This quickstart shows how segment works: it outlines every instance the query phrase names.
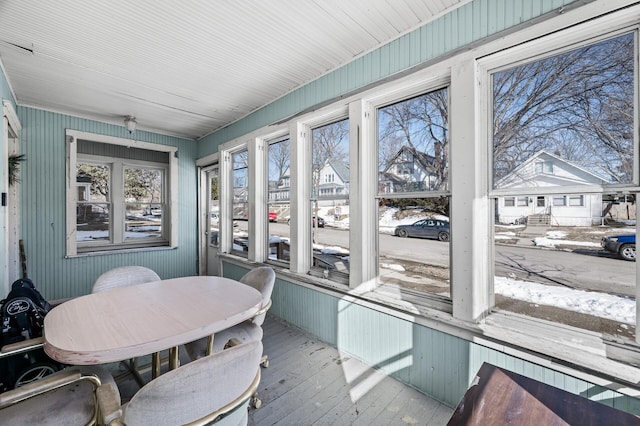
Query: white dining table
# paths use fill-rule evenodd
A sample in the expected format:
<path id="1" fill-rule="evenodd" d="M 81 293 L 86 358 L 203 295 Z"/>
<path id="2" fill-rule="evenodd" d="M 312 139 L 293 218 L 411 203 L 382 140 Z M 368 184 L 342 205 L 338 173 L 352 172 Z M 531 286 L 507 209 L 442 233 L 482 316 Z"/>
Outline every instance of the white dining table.
<path id="1" fill-rule="evenodd" d="M 54 308 L 46 315 L 44 325 L 44 350 L 51 358 L 65 364 L 80 365 L 102 364 L 135 358 L 169 349 L 216 333 L 253 317 L 261 308 L 262 296 L 256 289 L 231 279 L 209 276 L 190 276 L 145 283 L 82 296 L 68 301 Z"/>

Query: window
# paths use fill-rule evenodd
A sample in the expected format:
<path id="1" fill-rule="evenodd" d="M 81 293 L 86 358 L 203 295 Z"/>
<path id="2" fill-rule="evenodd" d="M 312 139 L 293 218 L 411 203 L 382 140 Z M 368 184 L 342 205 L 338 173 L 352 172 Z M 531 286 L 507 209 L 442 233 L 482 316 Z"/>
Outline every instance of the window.
<path id="1" fill-rule="evenodd" d="M 349 119 L 339 121 L 313 128 L 311 134 L 312 158 L 311 170 L 312 192 L 310 221 L 312 225 L 312 267 L 322 270 L 323 276 L 342 281 L 346 280 L 349 272 L 349 176 L 350 171 L 349 140 Z M 332 232 L 325 232 L 325 226 L 331 226 Z"/>
<path id="2" fill-rule="evenodd" d="M 448 88 L 443 88 L 425 94 L 380 107 L 377 112 L 379 221 L 378 225 L 379 255 L 378 269 L 380 283 L 397 286 L 408 291 L 434 294 L 446 297 L 450 297 L 449 199 L 448 192 Z"/>
<path id="3" fill-rule="evenodd" d="M 528 206 L 529 204 L 529 200 L 527 196 L 523 196 L 525 197 L 517 197 L 517 204 L 519 207 Z"/>
<path id="4" fill-rule="evenodd" d="M 603 194 L 618 187 L 634 185 L 634 160 L 637 143 L 634 139 L 635 84 L 637 72 L 635 59 L 637 50 L 635 33 L 630 32 L 603 38 L 598 41 L 558 50 L 551 56 L 533 58 L 526 52 L 514 57 L 516 65 L 502 67 L 491 73 L 493 96 L 493 140 L 493 189 L 497 193 L 519 199 L 536 190 L 537 206 L 544 206 L 544 196 L 550 197 L 550 209 L 528 217 L 528 223 L 549 224 L 563 231 L 549 232 L 534 239 L 533 245 L 571 244 L 571 237 L 583 233 L 616 234 L 618 229 L 602 227 L 603 213 L 608 207 Z M 529 252 L 515 252 L 516 248 L 499 240 L 504 224 L 497 223 L 495 229 L 495 310 L 510 311 L 616 335 L 634 335 L 633 327 L 618 327 L 595 307 L 601 298 L 635 298 L 636 268 L 628 268 L 617 259 L 600 255 L 601 248 L 597 242 L 591 248 L 578 251 L 540 251 L 540 258 Z M 525 294 L 561 294 L 559 286 L 567 290 L 566 298 L 573 304 L 582 298 L 592 297 L 592 302 L 578 315 L 569 310 L 546 306 L 544 302 L 527 300 Z M 614 283 L 600 271 L 610 267 L 612 262 L 626 271 Z M 602 294 L 603 289 L 609 289 L 610 294 Z M 495 217 L 504 217 L 499 210 Z"/>
<path id="5" fill-rule="evenodd" d="M 552 205 L 555 206 L 565 206 L 566 204 L 566 197 L 561 195 L 562 196 L 553 196 L 552 201 Z"/>
<path id="6" fill-rule="evenodd" d="M 514 207 L 515 205 L 515 197 L 505 197 L 504 200 L 504 206 L 507 207 Z"/>
<path id="7" fill-rule="evenodd" d="M 238 227 L 234 227 L 232 251 L 247 258 L 249 249 L 250 237 L 248 232 L 249 206 L 249 176 L 248 172 L 249 160 L 248 150 L 243 150 L 232 154 L 232 191 L 233 195 L 232 204 L 233 219 L 243 221 Z"/>
<path id="8" fill-rule="evenodd" d="M 547 161 L 541 162 L 543 161 L 539 161 L 535 163 L 535 169 L 536 173 L 543 173 L 552 174 L 553 172 L 553 164 L 551 161 Z"/>
<path id="9" fill-rule="evenodd" d="M 568 197 L 569 202 L 569 206 L 574 206 L 579 207 L 584 206 L 584 196 L 582 195 L 572 195 Z"/>
<path id="10" fill-rule="evenodd" d="M 163 246 L 171 246 L 176 236 L 172 231 L 171 222 L 175 215 L 170 196 L 171 178 L 177 164 L 173 156 L 174 148 L 67 130 L 70 165 L 69 181 L 74 183 L 68 186 L 67 198 L 72 202 L 67 203 L 67 225 L 71 231 L 67 240 L 67 255 L 100 251 Z"/>
<path id="11" fill-rule="evenodd" d="M 269 225 L 268 258 L 273 260 L 290 262 L 290 234 L 289 230 L 290 210 L 290 138 L 271 140 L 268 145 L 268 205 Z"/>

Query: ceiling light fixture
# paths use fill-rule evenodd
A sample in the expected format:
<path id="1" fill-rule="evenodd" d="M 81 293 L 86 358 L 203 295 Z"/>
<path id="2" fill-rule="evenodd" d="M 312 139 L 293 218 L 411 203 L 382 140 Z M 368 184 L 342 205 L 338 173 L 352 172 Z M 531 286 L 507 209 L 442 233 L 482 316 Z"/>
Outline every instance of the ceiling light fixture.
<path id="1" fill-rule="evenodd" d="M 134 132 L 135 131 L 137 122 L 135 117 L 129 115 L 125 117 L 124 121 L 126 129 L 128 130 L 130 134 Z"/>

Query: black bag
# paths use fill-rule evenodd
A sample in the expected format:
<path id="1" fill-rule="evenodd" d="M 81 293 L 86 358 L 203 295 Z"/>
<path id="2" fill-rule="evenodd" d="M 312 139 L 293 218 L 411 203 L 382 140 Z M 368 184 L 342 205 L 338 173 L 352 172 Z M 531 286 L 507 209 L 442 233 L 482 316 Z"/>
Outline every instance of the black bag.
<path id="1" fill-rule="evenodd" d="M 41 336 L 43 331 L 44 317 L 50 310 L 51 306 L 38 291 L 31 280 L 24 278 L 14 282 L 10 291 L 6 298 L 0 302 L 0 347 L 6 345 Z M 30 382 L 60 369 L 61 365 L 49 358 L 41 348 L 12 356 L 0 358 L 0 393 L 12 389 L 16 386 Z"/>
<path id="2" fill-rule="evenodd" d="M 2 346 L 20 341 L 42 336 L 42 330 L 44 323 L 44 316 L 50 311 L 51 306 L 42 296 L 35 287 L 32 281 L 27 278 L 16 280 L 12 285 L 12 289 L 4 300 L 0 301 L 1 307 L 0 312 L 2 328 L 0 338 L 0 346 Z"/>

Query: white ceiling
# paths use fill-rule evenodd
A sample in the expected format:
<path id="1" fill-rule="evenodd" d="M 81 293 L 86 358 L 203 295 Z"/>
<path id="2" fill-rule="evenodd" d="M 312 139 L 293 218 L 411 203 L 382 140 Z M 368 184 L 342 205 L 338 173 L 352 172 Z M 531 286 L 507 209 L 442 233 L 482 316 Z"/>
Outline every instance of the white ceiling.
<path id="1" fill-rule="evenodd" d="M 136 116 L 139 129 L 196 139 L 237 120 L 293 90 L 470 0 L 179 0 L 113 0 L 97 1 L 75 0 L 0 0 L 0 60 L 19 104 L 121 125 L 125 115 Z"/>

